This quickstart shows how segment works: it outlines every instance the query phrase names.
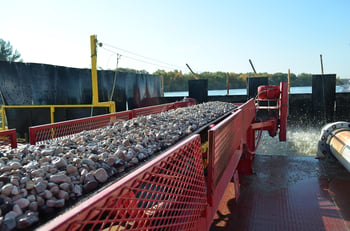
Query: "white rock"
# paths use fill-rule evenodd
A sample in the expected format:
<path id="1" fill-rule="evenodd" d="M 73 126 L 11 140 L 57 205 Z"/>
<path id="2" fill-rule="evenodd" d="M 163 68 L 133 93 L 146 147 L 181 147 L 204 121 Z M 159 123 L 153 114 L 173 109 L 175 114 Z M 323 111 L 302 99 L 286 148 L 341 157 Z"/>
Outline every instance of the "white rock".
<path id="1" fill-rule="evenodd" d="M 108 174 L 105 169 L 101 168 L 97 169 L 96 172 L 95 170 L 93 174 L 97 181 L 101 183 L 103 183 L 107 181 L 108 179 Z"/>
<path id="2" fill-rule="evenodd" d="M 10 183 L 6 184 L 1 188 L 1 193 L 6 196 L 12 195 L 11 194 L 11 193 L 14 187 L 14 185 Z"/>
<path id="3" fill-rule="evenodd" d="M 41 154 L 44 156 L 51 156 L 54 152 L 54 150 L 52 149 L 45 149 L 41 151 Z"/>
<path id="4" fill-rule="evenodd" d="M 12 195 L 18 195 L 19 193 L 19 191 L 17 186 L 14 186 L 11 192 Z"/>
<path id="5" fill-rule="evenodd" d="M 23 213 L 22 209 L 21 208 L 18 204 L 15 204 L 13 207 L 13 211 L 17 213 L 17 215 L 22 215 Z"/>
<path id="6" fill-rule="evenodd" d="M 58 168 L 63 168 L 67 166 L 67 160 L 66 162 L 65 158 L 59 157 L 55 157 L 54 159 L 53 157 L 52 164 L 53 164 Z"/>
<path id="7" fill-rule="evenodd" d="M 21 209 L 25 209 L 30 203 L 29 199 L 25 198 L 21 198 L 21 199 L 15 201 L 14 203 L 20 207 Z"/>
<path id="8" fill-rule="evenodd" d="M 52 197 L 52 192 L 48 190 L 45 190 L 43 196 L 45 199 L 51 199 Z"/>
<path id="9" fill-rule="evenodd" d="M 15 162 L 11 162 L 9 165 L 11 170 L 15 170 L 20 168 L 21 166 L 20 162 L 14 161 Z"/>
<path id="10" fill-rule="evenodd" d="M 48 181 L 58 184 L 67 182 L 65 183 L 67 183 L 71 182 L 71 178 L 68 176 L 64 174 L 59 174 L 61 173 L 53 175 L 50 176 L 50 180 Z"/>
<path id="11" fill-rule="evenodd" d="M 72 189 L 73 193 L 75 193 L 76 196 L 81 196 L 82 194 L 82 189 L 81 185 L 76 184 L 75 186 L 74 184 L 73 191 Z"/>
<path id="12" fill-rule="evenodd" d="M 66 170 L 67 174 L 73 174 L 77 173 L 77 167 L 76 167 L 72 165 L 67 165 Z"/>
<path id="13" fill-rule="evenodd" d="M 13 218 L 16 218 L 19 214 L 16 213 L 18 212 L 12 211 L 8 212 L 4 217 L 4 221 L 5 220 Z"/>
<path id="14" fill-rule="evenodd" d="M 69 199 L 69 195 L 68 192 L 64 191 L 65 190 L 60 190 L 57 197 L 60 199 L 64 199 L 68 200 Z"/>

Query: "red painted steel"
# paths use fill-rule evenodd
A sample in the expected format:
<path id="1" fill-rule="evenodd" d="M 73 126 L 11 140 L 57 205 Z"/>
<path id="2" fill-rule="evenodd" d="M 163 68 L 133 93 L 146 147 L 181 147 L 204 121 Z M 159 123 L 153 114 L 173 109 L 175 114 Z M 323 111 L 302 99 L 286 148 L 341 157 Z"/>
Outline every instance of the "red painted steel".
<path id="1" fill-rule="evenodd" d="M 91 130 L 108 126 L 112 122 L 119 120 L 128 120 L 142 115 L 146 115 L 159 113 L 180 107 L 184 107 L 194 105 L 195 102 L 191 99 L 186 99 L 185 101 L 177 102 L 169 104 L 160 105 L 142 108 L 135 109 L 133 110 L 114 113 L 72 120 L 51 124 L 35 126 L 29 128 L 29 134 L 30 144 L 36 144 L 37 142 L 49 140 L 60 137 L 75 134 L 85 130 Z"/>
<path id="2" fill-rule="evenodd" d="M 208 202 L 211 207 L 207 212 L 208 213 L 207 226 L 210 227 L 212 220 L 229 183 L 234 176 L 234 172 L 238 165 L 242 152 L 241 139 L 242 141 L 242 132 L 241 128 L 242 122 L 242 115 L 241 110 L 238 110 L 214 127 L 208 131 L 209 152 L 208 153 L 209 162 L 208 171 Z"/>
<path id="3" fill-rule="evenodd" d="M 255 121 L 256 115 L 256 106 L 253 98 L 246 103 L 244 104 L 239 107 L 242 111 L 242 122 L 241 126 L 242 132 L 242 137 L 243 153 L 241 159 L 237 168 L 239 173 L 242 174 L 251 174 L 252 172 L 252 163 L 254 155 L 253 151 L 255 150 L 255 133 L 253 129 L 251 127 L 252 123 Z"/>
<path id="4" fill-rule="evenodd" d="M 156 114 L 167 111 L 173 109 L 174 109 L 174 103 L 169 103 L 171 104 L 166 104 L 153 106 L 141 108 L 133 109 L 132 112 L 134 114 L 132 114 L 134 118 L 140 116 L 145 116 L 151 114 Z"/>
<path id="5" fill-rule="evenodd" d="M 39 230 L 122 230 L 126 229 L 141 230 L 208 230 L 225 191 L 231 180 L 235 180 L 237 200 L 239 193 L 239 186 L 237 170 L 241 173 L 251 174 L 255 145 L 255 131 L 252 126 L 256 116 L 256 106 L 253 99 L 239 107 L 230 115 L 208 131 L 208 154 L 209 162 L 207 179 L 205 179 L 200 137 L 198 134 L 192 136 L 115 182 L 85 201 L 64 213 L 40 228 Z M 191 101 L 172 104 L 155 106 L 141 109 L 136 109 L 130 112 L 130 117 L 157 113 L 174 108 L 192 105 Z"/>
<path id="6" fill-rule="evenodd" d="M 280 88 L 281 87 L 277 86 L 268 85 L 258 86 L 258 98 L 261 99 L 278 99 L 280 96 Z"/>
<path id="7" fill-rule="evenodd" d="M 240 148 L 242 132 L 241 128 L 242 120 L 242 115 L 240 109 L 225 119 L 220 123 L 208 131 L 208 138 L 209 148 L 208 157 L 209 161 L 208 174 L 208 195 L 210 203 L 212 205 L 216 193 L 222 190 L 218 190 L 218 186 L 219 182 L 223 180 L 223 175 L 226 170 L 228 165 L 233 161 L 233 168 L 228 170 L 232 171 L 230 178 L 233 176 L 233 172 L 237 165 L 241 156 L 241 153 L 235 153 L 235 151 L 240 150 L 242 153 L 242 149 Z"/>
<path id="8" fill-rule="evenodd" d="M 0 131 L 0 146 L 11 146 L 11 148 L 17 148 L 17 142 L 16 133 L 16 129 L 8 129 L 10 130 Z"/>
<path id="9" fill-rule="evenodd" d="M 201 217 L 207 207 L 206 196 L 206 184 L 204 176 L 204 169 L 202 163 L 201 143 L 199 135 L 193 135 L 124 177 L 114 183 L 85 201 L 51 221 L 47 224 L 39 228 L 40 231 L 57 230 L 122 230 L 126 229 L 131 230 L 196 230 L 196 227 L 202 227 L 201 221 Z"/>
<path id="10" fill-rule="evenodd" d="M 49 140 L 60 137 L 75 134 L 85 130 L 91 130 L 108 126 L 111 122 L 119 120 L 128 120 L 131 116 L 131 111 L 123 111 L 125 112 L 120 112 L 84 118 L 55 123 L 51 124 L 35 126 L 29 128 L 30 144 L 34 144 L 41 141 Z"/>
<path id="11" fill-rule="evenodd" d="M 242 104 L 239 108 L 242 112 L 242 124 L 241 126 L 243 131 L 247 131 L 248 129 L 254 121 L 256 117 L 256 109 L 257 111 L 255 104 L 254 99 L 250 99 L 249 101 L 244 104 Z M 243 143 L 246 143 L 245 136 L 243 136 Z"/>

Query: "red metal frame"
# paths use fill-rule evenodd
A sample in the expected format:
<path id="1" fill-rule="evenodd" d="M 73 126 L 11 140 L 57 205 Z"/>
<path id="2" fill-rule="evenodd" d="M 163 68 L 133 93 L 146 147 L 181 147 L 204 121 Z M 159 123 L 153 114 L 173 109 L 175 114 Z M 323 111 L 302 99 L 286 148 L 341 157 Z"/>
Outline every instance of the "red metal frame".
<path id="1" fill-rule="evenodd" d="M 108 126 L 112 122 L 118 120 L 127 120 L 131 118 L 131 111 L 125 111 L 121 112 L 90 117 L 85 118 L 66 121 L 43 125 L 35 126 L 29 128 L 29 134 L 30 144 L 35 144 L 38 142 L 52 139 L 64 136 L 75 134 L 85 130 L 91 130 Z"/>
<path id="2" fill-rule="evenodd" d="M 78 133 L 85 130 L 91 130 L 108 126 L 112 122 L 119 120 L 128 120 L 142 115 L 146 115 L 159 113 L 173 109 L 190 106 L 196 103 L 191 99 L 187 99 L 184 101 L 167 104 L 141 108 L 136 109 L 128 111 L 119 112 L 115 113 L 96 116 L 79 119 L 72 120 L 50 124 L 35 126 L 29 128 L 29 138 L 30 144 L 35 144 L 38 142 L 54 139 L 59 137 L 66 136 Z"/>
<path id="3" fill-rule="evenodd" d="M 267 121 L 259 123 L 254 123 L 256 116 L 256 106 L 253 99 L 239 107 L 225 119 L 217 124 L 208 131 L 208 175 L 205 180 L 205 175 L 201 150 L 201 143 L 199 134 L 190 137 L 171 148 L 124 177 L 116 181 L 96 194 L 39 228 L 40 231 L 53 230 L 121 230 L 127 229 L 136 230 L 209 230 L 216 211 L 229 183 L 233 178 L 235 182 L 236 200 L 239 195 L 239 186 L 237 170 L 241 173 L 251 174 L 255 147 L 255 129 L 271 129 L 276 121 Z M 149 111 L 145 109 L 139 110 L 134 115 L 146 114 L 150 111 L 162 111 L 169 106 L 151 107 Z M 187 101 L 182 103 L 175 103 L 180 106 L 187 105 Z"/>
<path id="4" fill-rule="evenodd" d="M 264 98 L 263 100 L 259 99 L 257 101 L 257 109 L 272 110 L 278 110 L 278 119 L 277 115 L 269 118 L 269 120 L 265 121 L 254 122 L 255 116 L 256 118 L 256 113 L 252 113 L 252 117 L 248 117 L 251 122 L 247 123 L 249 127 L 244 131 L 247 131 L 246 135 L 244 136 L 246 139 L 244 143 L 244 151 L 238 168 L 240 174 L 252 174 L 252 163 L 257 147 L 255 134 L 257 130 L 267 130 L 271 136 L 275 136 L 277 133 L 278 125 L 279 123 L 279 141 L 286 141 L 287 114 L 288 112 L 288 84 L 281 81 L 280 86 L 280 96 L 278 99 L 274 100 L 269 99 L 269 101 L 276 101 L 276 106 L 259 106 L 259 101 L 266 101 Z M 243 115 L 244 119 L 250 112 L 251 114 L 252 107 L 249 107 L 249 112 Z"/>
<path id="5" fill-rule="evenodd" d="M 225 190 L 225 188 L 232 177 L 233 173 L 237 166 L 242 153 L 241 142 L 242 132 L 241 128 L 242 122 L 242 115 L 241 110 L 238 110 L 214 127 L 208 131 L 208 139 L 209 147 L 208 158 L 209 162 L 208 171 L 208 199 L 210 205 L 217 206 L 222 195 L 221 195 Z"/>
<path id="6" fill-rule="evenodd" d="M 208 137 L 209 149 L 208 156 L 209 160 L 208 171 L 208 202 L 206 222 L 206 230 L 208 230 L 222 198 L 230 181 L 234 178 L 236 195 L 238 198 L 239 192 L 239 186 L 237 174 L 234 174 L 236 170 L 242 154 L 243 153 L 242 144 L 242 138 L 243 132 L 242 128 L 247 126 L 244 126 L 242 109 L 237 110 L 231 115 L 214 127 L 208 131 Z M 245 105 L 241 107 L 247 106 Z"/>
<path id="7" fill-rule="evenodd" d="M 167 111 L 173 109 L 174 109 L 174 103 L 169 103 L 171 104 L 166 104 L 153 106 L 147 107 L 139 108 L 132 110 L 132 112 L 133 118 L 140 116 L 145 116 L 151 114 L 156 114 Z"/>
<path id="8" fill-rule="evenodd" d="M 10 145 L 12 149 L 13 148 L 17 148 L 17 144 L 16 129 L 8 129 L 10 130 L 0 131 L 0 146 L 6 146 Z"/>
<path id="9" fill-rule="evenodd" d="M 38 229 L 42 231 L 55 230 L 122 230 L 126 229 L 135 230 L 192 230 L 196 227 L 200 226 L 201 216 L 205 210 L 207 205 L 206 200 L 206 184 L 204 176 L 204 169 L 202 163 L 201 143 L 199 135 L 193 135 L 124 177 L 75 207 L 56 218 L 47 224 Z"/>

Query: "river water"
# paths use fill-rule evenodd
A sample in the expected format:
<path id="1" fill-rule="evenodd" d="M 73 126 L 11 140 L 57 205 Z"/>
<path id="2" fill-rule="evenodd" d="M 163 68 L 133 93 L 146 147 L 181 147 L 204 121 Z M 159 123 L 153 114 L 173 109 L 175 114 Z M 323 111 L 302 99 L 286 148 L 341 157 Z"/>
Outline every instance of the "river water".
<path id="1" fill-rule="evenodd" d="M 306 127 L 287 127 L 287 142 L 279 142 L 278 134 L 276 137 L 270 137 L 266 131 L 264 131 L 256 153 L 256 154 L 273 155 L 286 155 L 309 156 L 316 156 L 317 152 L 317 146 L 320 136 L 321 128 L 310 127 L 304 128 Z"/>
<path id="2" fill-rule="evenodd" d="M 291 94 L 297 94 L 312 93 L 312 87 L 310 86 L 305 86 L 301 87 L 292 87 L 290 88 Z M 164 96 L 167 97 L 173 97 L 177 96 L 184 97 L 188 97 L 188 91 L 179 91 L 177 92 L 164 92 Z M 245 95 L 247 94 L 247 90 L 245 89 L 229 89 L 229 94 L 232 95 Z M 208 90 L 208 95 L 210 96 L 214 96 L 218 95 L 218 96 L 227 94 L 227 90 Z M 336 86 L 336 92 L 346 92 L 346 90 L 341 86 Z"/>
<path id="3" fill-rule="evenodd" d="M 287 131 L 287 142 L 279 142 L 278 134 L 276 137 L 270 137 L 266 131 L 263 132 L 261 140 L 257 150 L 255 154 L 272 155 L 286 155 L 309 156 L 316 156 L 317 152 L 317 145 L 320 137 L 321 127 L 299 127 L 295 126 L 288 126 Z M 299 94 L 312 93 L 312 86 L 306 86 L 304 87 L 290 87 L 291 94 Z M 166 97 L 177 96 L 184 97 L 188 97 L 188 91 L 183 91 L 179 92 L 165 92 L 164 95 Z M 244 89 L 230 89 L 229 92 L 230 95 L 246 95 L 248 90 Z M 226 95 L 227 90 L 209 90 L 208 93 L 209 96 L 222 95 Z M 349 90 L 341 86 L 336 86 L 336 92 L 349 92 Z"/>

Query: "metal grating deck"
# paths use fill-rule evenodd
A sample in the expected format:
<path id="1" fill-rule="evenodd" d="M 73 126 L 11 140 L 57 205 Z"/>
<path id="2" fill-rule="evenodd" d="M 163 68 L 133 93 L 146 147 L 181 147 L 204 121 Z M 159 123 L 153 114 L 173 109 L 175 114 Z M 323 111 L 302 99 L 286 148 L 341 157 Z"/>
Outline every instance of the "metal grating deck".
<path id="1" fill-rule="evenodd" d="M 328 163 L 320 162 L 313 157 L 301 157 L 262 155 L 257 155 L 254 161 L 254 174 L 249 176 L 240 176 L 240 185 L 241 189 L 240 196 L 236 203 L 232 189 L 233 185 L 227 189 L 228 195 L 223 199 L 218 212 L 212 224 L 211 231 L 222 230 L 257 230 L 262 231 L 266 230 L 270 231 L 275 230 L 295 230 L 316 231 L 325 230 L 329 231 L 342 230 L 350 230 L 350 174 L 338 162 Z"/>

